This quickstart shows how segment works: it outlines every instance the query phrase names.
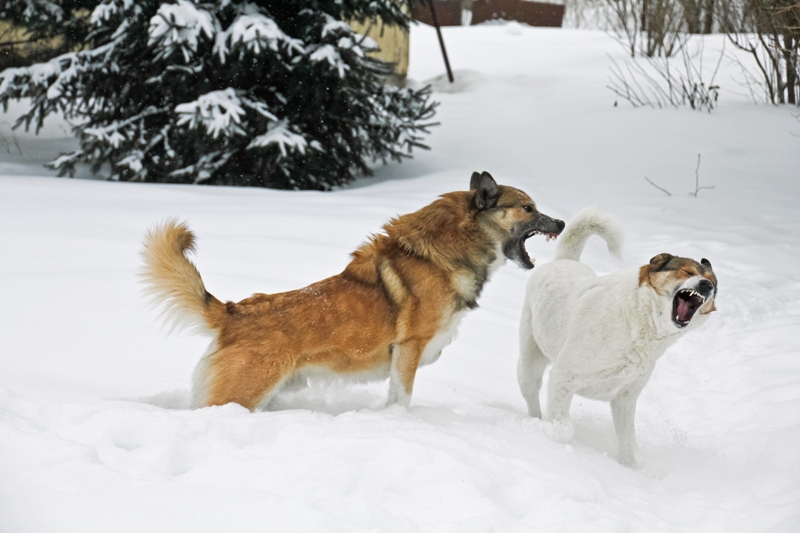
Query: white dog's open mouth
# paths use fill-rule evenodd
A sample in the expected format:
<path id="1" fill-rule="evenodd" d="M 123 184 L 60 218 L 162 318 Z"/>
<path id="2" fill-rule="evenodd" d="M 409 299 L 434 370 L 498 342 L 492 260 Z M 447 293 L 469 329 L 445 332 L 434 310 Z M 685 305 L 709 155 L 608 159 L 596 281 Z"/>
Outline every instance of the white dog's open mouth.
<path id="1" fill-rule="evenodd" d="M 673 306 L 672 315 L 673 321 L 680 329 L 688 325 L 696 311 L 702 306 L 705 301 L 704 296 L 692 289 L 684 289 L 677 292 L 673 299 Z"/>

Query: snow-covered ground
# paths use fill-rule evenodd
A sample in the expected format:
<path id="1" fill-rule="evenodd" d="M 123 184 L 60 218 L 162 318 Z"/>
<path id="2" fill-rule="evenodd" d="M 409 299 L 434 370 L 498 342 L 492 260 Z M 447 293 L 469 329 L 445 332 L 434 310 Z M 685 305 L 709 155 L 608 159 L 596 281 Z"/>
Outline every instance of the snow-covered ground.
<path id="1" fill-rule="evenodd" d="M 414 161 L 377 168 L 376 177 L 332 193 L 151 185 L 52 178 L 39 164 L 70 144 L 55 121 L 40 139 L 17 132 L 20 148 L 0 142 L 0 325 L 0 533 L 205 531 L 334 532 L 800 532 L 800 124 L 796 109 L 752 105 L 735 81 L 739 69 L 725 61 L 717 81 L 722 85 L 719 109 L 711 114 L 684 109 L 634 109 L 605 89 L 610 54 L 622 59 L 622 49 L 604 33 L 532 28 L 510 25 L 444 29 L 457 82 L 446 84 L 434 31 L 420 26 L 412 29 L 411 79 L 436 83 L 440 125 L 429 138 L 431 152 L 418 152 Z M 637 423 L 641 468 L 631 471 L 615 463 L 616 446 L 608 404 L 576 398 L 571 411 L 577 430 L 572 443 L 558 443 L 545 423 L 528 417 L 516 383 L 517 324 L 527 272 L 507 263 L 487 286 L 478 308 L 463 321 L 460 335 L 438 362 L 419 371 L 410 409 L 384 407 L 388 384 L 316 387 L 279 397 L 269 411 L 251 413 L 236 405 L 187 410 L 190 373 L 205 348 L 205 340 L 186 333 L 168 335 L 146 306 L 135 277 L 144 230 L 168 215 L 187 220 L 199 236 L 198 266 L 210 291 L 224 300 L 292 289 L 341 271 L 352 249 L 391 216 L 415 210 L 447 191 L 466 188 L 472 170 L 488 170 L 501 182 L 527 190 L 546 214 L 565 219 L 591 203 L 617 215 L 628 231 L 623 263 L 611 259 L 601 242 L 590 242 L 583 259 L 601 273 L 641 265 L 660 252 L 710 259 L 719 280 L 718 311 L 704 328 L 684 338 L 664 355 L 638 403 Z M 529 241 L 529 250 L 542 262 L 552 257 L 553 245 L 540 238 Z M 698 154 L 700 185 L 716 187 L 693 195 Z M 11 141 L 7 116 L 0 118 L 0 132 Z M 646 176 L 673 194 L 669 197 L 644 181 Z M 722 43 L 711 37 L 707 52 Z"/>

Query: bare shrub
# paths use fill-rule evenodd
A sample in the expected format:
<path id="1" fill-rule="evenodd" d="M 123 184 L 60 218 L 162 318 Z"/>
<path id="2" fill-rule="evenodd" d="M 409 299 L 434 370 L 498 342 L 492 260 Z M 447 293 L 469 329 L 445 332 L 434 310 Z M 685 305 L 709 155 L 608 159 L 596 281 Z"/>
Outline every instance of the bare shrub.
<path id="1" fill-rule="evenodd" d="M 650 57 L 657 55 L 671 55 L 675 48 L 674 43 L 681 30 L 681 19 L 676 14 L 679 4 L 674 0 L 606 0 L 606 8 L 607 26 L 610 32 L 633 58 L 638 54 Z"/>
<path id="2" fill-rule="evenodd" d="M 621 65 L 612 58 L 610 82 L 607 87 L 620 97 L 628 101 L 635 107 L 650 107 L 654 108 L 677 107 L 687 105 L 693 109 L 711 111 L 717 106 L 720 87 L 714 83 L 724 54 L 724 47 L 710 76 L 706 81 L 706 70 L 704 66 L 704 43 L 701 37 L 695 51 L 690 51 L 688 40 L 681 42 L 677 57 L 660 56 L 628 59 Z"/>
<path id="3" fill-rule="evenodd" d="M 756 64 L 757 72 L 753 73 L 740 61 L 736 59 L 742 69 L 751 94 L 756 101 L 762 99 L 772 103 L 788 103 L 800 106 L 800 3 L 793 0 L 729 0 L 721 6 L 720 19 L 721 27 L 735 47 L 749 54 Z"/>

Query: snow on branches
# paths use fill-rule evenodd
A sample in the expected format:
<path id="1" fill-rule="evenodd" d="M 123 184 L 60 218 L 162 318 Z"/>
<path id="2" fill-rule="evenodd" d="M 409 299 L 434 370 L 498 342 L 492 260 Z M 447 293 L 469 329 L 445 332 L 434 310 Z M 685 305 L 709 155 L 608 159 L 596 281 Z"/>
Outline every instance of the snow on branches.
<path id="1" fill-rule="evenodd" d="M 31 23 L 38 18 L 49 18 L 58 23 L 64 21 L 64 9 L 59 3 L 48 0 L 23 0 L 22 2 L 18 1 L 13 3 L 21 4 L 22 10 L 23 21 Z"/>
<path id="2" fill-rule="evenodd" d="M 267 49 L 277 53 L 279 45 L 284 44 L 291 52 L 303 53 L 302 41 L 290 38 L 279 27 L 274 20 L 258 13 L 240 15 L 227 30 L 221 33 L 217 39 L 216 50 L 223 63 L 230 47 L 240 46 L 257 56 Z"/>
<path id="3" fill-rule="evenodd" d="M 104 0 L 91 13 L 92 30 L 84 50 L 64 54 L 47 63 L 0 72 L 0 101 L 5 107 L 10 99 L 31 98 L 31 107 L 16 123 L 39 127 L 47 115 L 58 111 L 74 121 L 81 148 L 50 163 L 63 174 L 73 172 L 76 164 L 89 163 L 95 171 L 111 168 L 109 179 L 324 189 L 349 181 L 358 173 L 369 173 L 370 161 L 408 158 L 411 147 L 420 147 L 434 111 L 429 89 L 401 89 L 383 84 L 383 78 L 392 72 L 391 66 L 368 55 L 376 46 L 373 40 L 356 35 L 344 19 L 378 16 L 401 25 L 408 22 L 395 0 L 306 0 L 216 1 Z"/>
<path id="4" fill-rule="evenodd" d="M 178 126 L 188 125 L 189 129 L 195 129 L 202 125 L 210 136 L 215 139 L 221 135 L 228 137 L 236 135 L 246 135 L 246 131 L 239 126 L 246 114 L 243 105 L 252 108 L 264 117 L 273 120 L 278 120 L 263 104 L 239 97 L 233 88 L 228 88 L 222 91 L 213 91 L 203 95 L 195 101 L 179 105 L 174 109 L 179 116 L 177 123 Z"/>
<path id="5" fill-rule="evenodd" d="M 215 35 L 214 20 L 209 12 L 198 8 L 193 3 L 186 0 L 178 0 L 178 4 L 161 4 L 155 16 L 151 19 L 148 33 L 149 39 L 148 44 L 160 49 L 160 53 L 170 55 L 173 50 L 178 49 L 182 52 L 185 61 L 188 62 L 197 50 L 199 39 L 204 35 L 210 39 Z"/>
<path id="6" fill-rule="evenodd" d="M 248 145 L 248 149 L 253 148 L 266 147 L 270 145 L 277 145 L 282 156 L 285 157 L 289 151 L 296 150 L 301 153 L 305 152 L 307 143 L 304 137 L 294 133 L 289 130 L 285 121 L 282 121 L 273 127 L 266 133 L 257 137 Z"/>

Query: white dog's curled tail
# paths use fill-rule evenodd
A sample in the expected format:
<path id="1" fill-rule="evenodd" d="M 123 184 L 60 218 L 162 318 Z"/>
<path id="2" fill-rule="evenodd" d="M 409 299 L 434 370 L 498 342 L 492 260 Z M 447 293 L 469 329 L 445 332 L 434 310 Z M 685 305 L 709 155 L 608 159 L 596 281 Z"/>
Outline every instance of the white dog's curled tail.
<path id="1" fill-rule="evenodd" d="M 581 210 L 568 221 L 564 230 L 558 239 L 554 260 L 565 259 L 579 261 L 587 240 L 592 235 L 598 235 L 606 241 L 609 252 L 617 258 L 621 259 L 621 250 L 624 237 L 624 232 L 620 223 L 615 217 L 603 212 L 592 206 Z"/>
<path id="2" fill-rule="evenodd" d="M 141 255 L 143 262 L 140 277 L 145 285 L 145 291 L 154 305 L 162 308 L 162 316 L 174 328 L 191 327 L 199 332 L 214 335 L 221 328 L 227 317 L 225 304 L 207 292 L 200 275 L 192 262 L 186 257 L 186 253 L 194 251 L 195 237 L 185 224 L 169 218 L 147 233 Z"/>

